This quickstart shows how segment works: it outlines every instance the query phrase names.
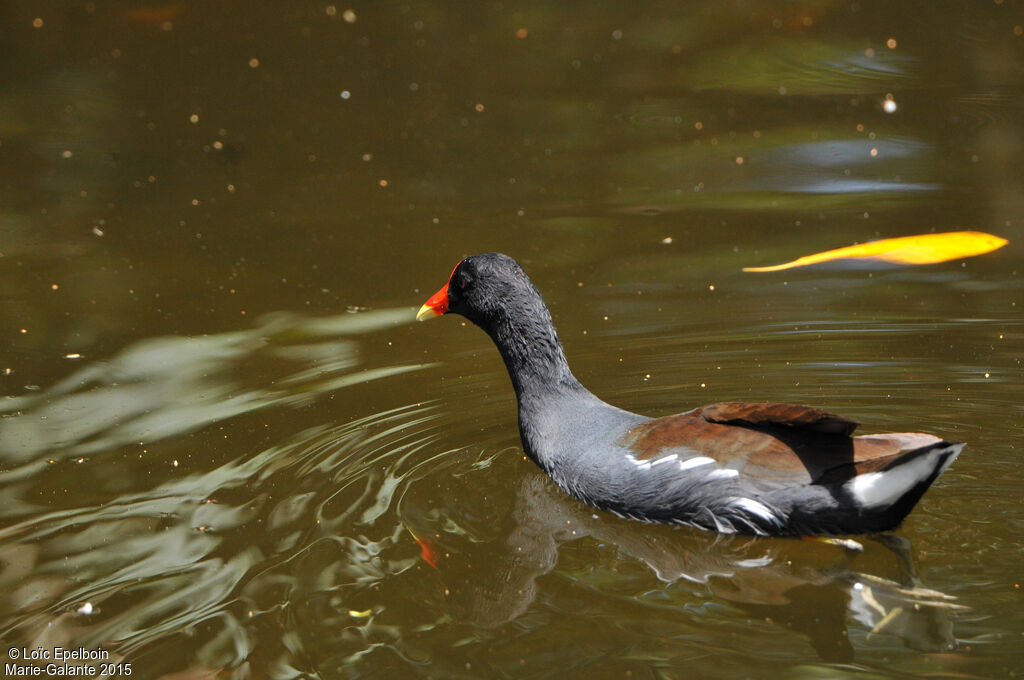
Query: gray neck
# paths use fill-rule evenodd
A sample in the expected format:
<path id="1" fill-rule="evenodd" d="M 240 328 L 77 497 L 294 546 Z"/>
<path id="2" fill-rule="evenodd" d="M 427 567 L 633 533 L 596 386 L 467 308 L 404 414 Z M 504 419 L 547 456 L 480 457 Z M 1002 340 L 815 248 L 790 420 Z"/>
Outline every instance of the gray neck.
<path id="1" fill-rule="evenodd" d="M 486 330 L 495 342 L 504 361 L 521 407 L 527 402 L 535 400 L 543 401 L 548 397 L 574 392 L 587 392 L 572 373 L 546 307 L 542 309 L 536 315 L 511 317 L 505 315 L 493 321 Z"/>

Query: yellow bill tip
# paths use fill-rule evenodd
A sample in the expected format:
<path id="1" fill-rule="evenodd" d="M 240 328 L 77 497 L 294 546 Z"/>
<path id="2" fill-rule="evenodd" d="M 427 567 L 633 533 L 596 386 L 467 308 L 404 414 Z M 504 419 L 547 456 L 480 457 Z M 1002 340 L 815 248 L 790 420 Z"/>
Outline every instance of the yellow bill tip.
<path id="1" fill-rule="evenodd" d="M 417 321 L 422 321 L 436 317 L 445 314 L 448 310 L 449 301 L 448 296 L 448 284 L 446 284 L 426 301 L 419 310 L 416 316 Z"/>
<path id="2" fill-rule="evenodd" d="M 441 315 L 440 311 L 425 304 L 421 306 L 416 315 L 416 321 L 423 321 L 431 319 Z"/>

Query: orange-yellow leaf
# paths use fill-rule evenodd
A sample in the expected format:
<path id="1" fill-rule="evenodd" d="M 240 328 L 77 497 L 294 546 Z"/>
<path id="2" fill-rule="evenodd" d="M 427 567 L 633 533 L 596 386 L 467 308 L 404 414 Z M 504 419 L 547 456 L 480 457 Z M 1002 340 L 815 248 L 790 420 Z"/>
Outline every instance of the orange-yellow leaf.
<path id="1" fill-rule="evenodd" d="M 973 231 L 945 232 L 887 239 L 845 247 L 805 256 L 781 265 L 743 268 L 747 272 L 770 272 L 844 259 L 855 259 L 914 265 L 937 263 L 954 259 L 979 255 L 998 249 L 1007 243 L 1006 239 L 988 233 Z"/>

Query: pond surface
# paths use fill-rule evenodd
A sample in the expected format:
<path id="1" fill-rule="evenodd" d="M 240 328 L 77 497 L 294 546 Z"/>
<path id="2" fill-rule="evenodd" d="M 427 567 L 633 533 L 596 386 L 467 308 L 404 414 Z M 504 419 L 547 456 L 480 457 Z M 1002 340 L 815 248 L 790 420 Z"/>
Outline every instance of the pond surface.
<path id="1" fill-rule="evenodd" d="M 1024 256 L 1024 5 L 1018 2 L 684 3 L 291 3 L 230 1 L 211 3 L 46 2 L 4 4 L 0 105 L 0 380 L 0 637 L 6 650 L 83 648 L 131 666 L 134 678 L 348 678 L 1019 677 L 1024 671 L 1024 462 Z M 547 300 L 578 378 L 604 400 L 657 416 L 723 400 L 802 402 L 860 420 L 863 432 L 926 431 L 968 446 L 896 533 L 857 539 L 862 549 L 811 541 L 742 538 L 624 521 L 573 502 L 522 455 L 510 382 L 490 340 L 456 316 L 414 325 L 413 314 L 465 254 L 499 249 L 519 259 Z M 1010 239 L 998 252 L 922 267 L 816 267 L 761 275 L 741 271 L 860 241 L 971 228 Z"/>

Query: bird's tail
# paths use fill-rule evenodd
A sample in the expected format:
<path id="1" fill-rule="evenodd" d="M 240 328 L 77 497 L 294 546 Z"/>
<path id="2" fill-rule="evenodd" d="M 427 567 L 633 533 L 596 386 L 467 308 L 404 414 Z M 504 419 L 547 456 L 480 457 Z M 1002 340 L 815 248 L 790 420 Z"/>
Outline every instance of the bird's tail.
<path id="1" fill-rule="evenodd" d="M 916 504 L 927 489 L 949 466 L 958 456 L 965 444 L 961 442 L 949 442 L 941 440 L 908 452 L 891 461 L 879 470 L 858 475 L 846 482 L 843 486 L 864 515 L 873 515 L 886 528 L 896 527 Z"/>

